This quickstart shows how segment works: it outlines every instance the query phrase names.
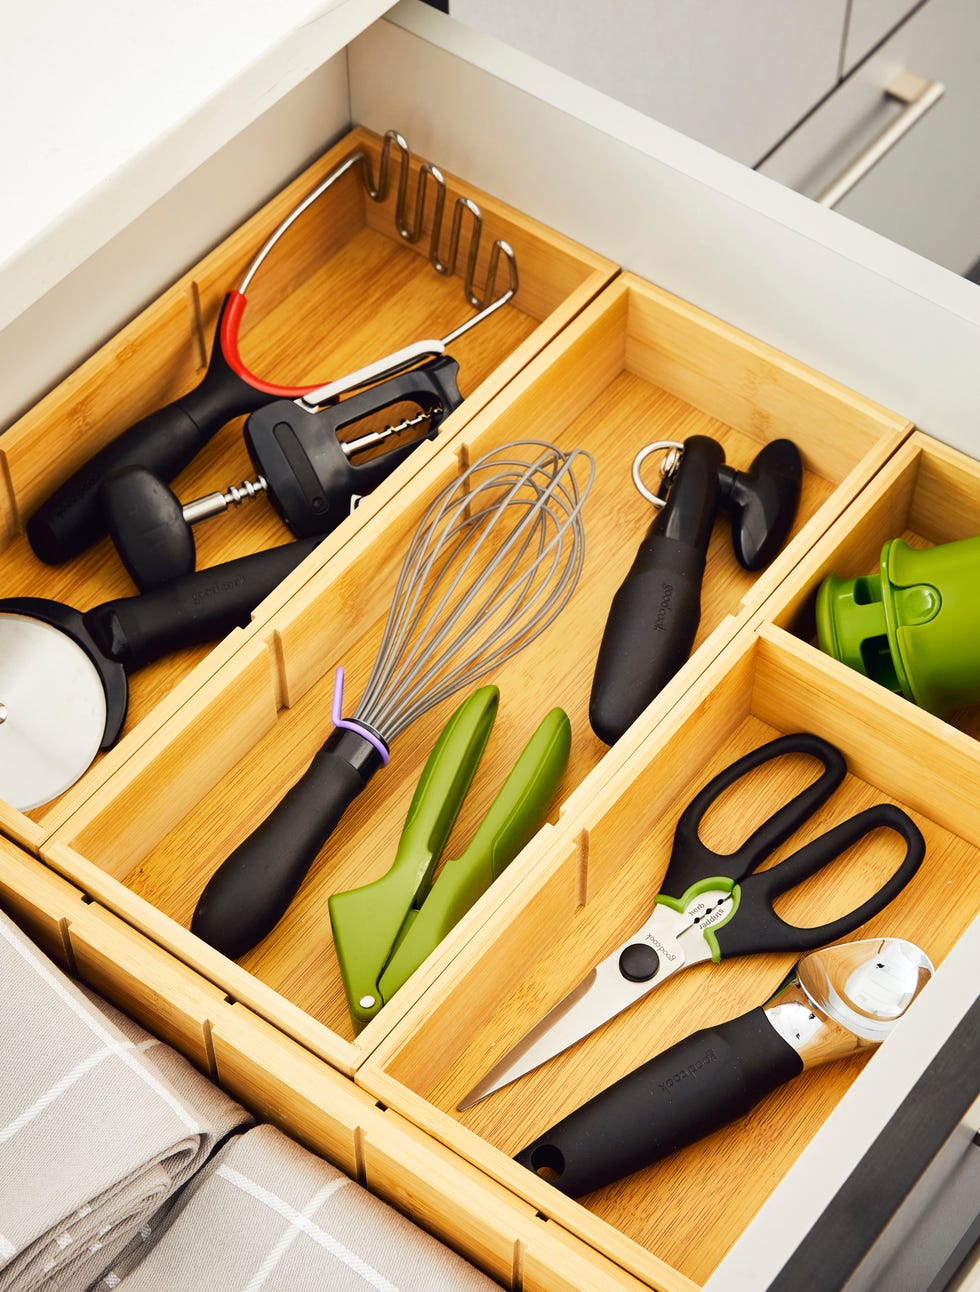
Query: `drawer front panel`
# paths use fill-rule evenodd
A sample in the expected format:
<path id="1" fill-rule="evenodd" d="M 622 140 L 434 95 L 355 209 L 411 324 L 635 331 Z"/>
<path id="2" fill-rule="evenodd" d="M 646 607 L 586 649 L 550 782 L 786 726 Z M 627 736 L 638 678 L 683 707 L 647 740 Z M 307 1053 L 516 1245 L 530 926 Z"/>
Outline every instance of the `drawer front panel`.
<path id="1" fill-rule="evenodd" d="M 862 59 L 920 4 L 922 0 L 851 0 L 850 12 L 848 17 L 842 61 L 842 74 L 847 75 L 854 67 Z"/>
<path id="2" fill-rule="evenodd" d="M 661 122 L 748 165 L 753 165 L 836 83 L 846 8 L 844 0 L 807 0 L 788 6 L 777 0 L 750 0 L 734 5 L 720 5 L 710 0 L 660 0 L 654 5 L 635 0 L 613 6 L 579 4 L 572 0 L 532 6 L 517 0 L 450 0 L 450 15 L 487 32 Z"/>
<path id="3" fill-rule="evenodd" d="M 871 149 L 882 132 L 908 110 L 907 104 L 889 94 L 889 87 L 901 90 L 903 72 L 944 87 L 941 99 L 903 133 L 893 146 L 835 206 L 835 210 L 957 273 L 965 273 L 980 256 L 980 173 L 975 163 L 977 123 L 980 119 L 980 82 L 976 75 L 976 52 L 980 38 L 980 9 L 969 0 L 930 0 L 760 167 L 761 172 L 817 200 L 854 161 Z"/>

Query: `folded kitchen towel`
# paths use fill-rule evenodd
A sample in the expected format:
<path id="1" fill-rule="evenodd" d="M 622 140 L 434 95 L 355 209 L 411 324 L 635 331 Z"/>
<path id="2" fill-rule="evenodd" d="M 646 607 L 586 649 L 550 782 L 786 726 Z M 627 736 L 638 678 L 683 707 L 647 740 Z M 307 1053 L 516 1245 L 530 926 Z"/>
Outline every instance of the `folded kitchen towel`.
<path id="1" fill-rule="evenodd" d="M 170 1226 L 141 1263 L 122 1281 L 121 1292 L 311 1292 L 499 1292 L 499 1286 L 418 1227 L 334 1168 L 268 1125 L 263 1125 L 232 1138 L 184 1191 Z"/>
<path id="2" fill-rule="evenodd" d="M 83 1292 L 111 1269 L 116 1283 L 144 1252 L 174 1194 L 230 1133 L 250 1123 L 249 1115 L 177 1053 L 71 981 L 0 912 L 0 1292 Z"/>

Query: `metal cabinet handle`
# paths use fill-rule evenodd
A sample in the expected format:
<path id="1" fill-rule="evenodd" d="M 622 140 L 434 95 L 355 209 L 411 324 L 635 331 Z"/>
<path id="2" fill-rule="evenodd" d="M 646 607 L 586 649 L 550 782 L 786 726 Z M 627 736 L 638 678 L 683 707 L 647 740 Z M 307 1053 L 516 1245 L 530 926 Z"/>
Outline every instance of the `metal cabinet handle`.
<path id="1" fill-rule="evenodd" d="M 831 209 L 902 139 L 914 125 L 944 95 L 945 87 L 941 82 L 929 80 L 904 71 L 885 88 L 884 95 L 906 105 L 897 117 L 886 127 L 817 195 L 815 201 Z"/>

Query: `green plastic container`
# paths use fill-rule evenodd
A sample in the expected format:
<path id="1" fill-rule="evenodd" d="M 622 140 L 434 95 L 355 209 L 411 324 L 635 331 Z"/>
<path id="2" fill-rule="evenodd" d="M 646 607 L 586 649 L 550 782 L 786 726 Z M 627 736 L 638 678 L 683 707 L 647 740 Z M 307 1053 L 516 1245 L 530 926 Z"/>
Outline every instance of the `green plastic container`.
<path id="1" fill-rule="evenodd" d="M 980 704 L 980 536 L 916 551 L 901 539 L 888 540 L 882 549 L 878 573 L 847 580 L 830 574 L 819 587 L 816 609 L 818 643 L 822 650 L 922 708 L 942 717 L 961 707 Z"/>

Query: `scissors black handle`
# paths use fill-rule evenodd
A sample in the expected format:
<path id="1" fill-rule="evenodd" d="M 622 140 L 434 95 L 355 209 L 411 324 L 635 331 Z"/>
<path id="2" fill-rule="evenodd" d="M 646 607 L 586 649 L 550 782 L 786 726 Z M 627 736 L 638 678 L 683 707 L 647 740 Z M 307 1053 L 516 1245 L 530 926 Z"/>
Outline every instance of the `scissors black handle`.
<path id="1" fill-rule="evenodd" d="M 807 951 L 824 945 L 848 934 L 875 915 L 893 900 L 916 873 L 926 852 L 923 836 L 909 816 L 893 804 L 879 804 L 856 814 L 768 870 L 748 876 L 740 885 L 739 905 L 731 921 L 714 929 L 717 943 L 723 957 L 767 951 Z M 772 908 L 775 898 L 810 877 L 872 831 L 883 828 L 893 830 L 907 842 L 906 855 L 893 875 L 868 900 L 838 919 L 817 927 L 800 927 L 782 920 Z"/>
<path id="2" fill-rule="evenodd" d="M 846 773 L 846 760 L 836 747 L 812 733 L 793 733 L 770 741 L 737 760 L 714 777 L 694 798 L 681 815 L 675 831 L 671 858 L 661 886 L 661 892 L 679 899 L 694 883 L 717 875 L 737 881 L 754 869 L 824 803 L 841 783 Z M 708 848 L 699 836 L 700 824 L 707 810 L 731 785 L 762 764 L 787 754 L 803 754 L 816 758 L 824 767 L 823 773 L 771 816 L 732 854 L 720 854 Z"/>

